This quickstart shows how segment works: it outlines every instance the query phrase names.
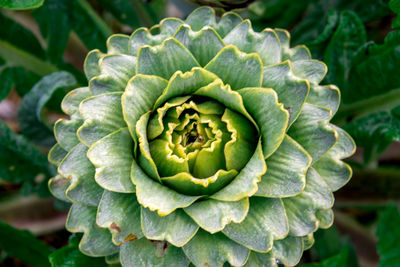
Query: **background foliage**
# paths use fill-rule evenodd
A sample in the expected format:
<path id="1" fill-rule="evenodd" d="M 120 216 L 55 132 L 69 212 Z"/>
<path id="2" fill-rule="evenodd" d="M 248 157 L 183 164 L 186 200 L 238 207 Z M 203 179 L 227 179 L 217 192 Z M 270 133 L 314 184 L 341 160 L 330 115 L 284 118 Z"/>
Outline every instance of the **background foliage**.
<path id="1" fill-rule="evenodd" d="M 82 67 L 84 58 L 88 50 L 97 48 L 104 51 L 108 35 L 120 32 L 129 34 L 138 27 L 153 25 L 166 16 L 184 17 L 197 6 L 181 0 L 117 0 L 0 0 L 0 221 L 0 261 L 3 266 L 67 266 L 100 266 L 105 264 L 81 254 L 77 248 L 78 236 L 68 234 L 64 229 L 66 204 L 50 198 L 46 181 L 55 174 L 54 168 L 48 164 L 46 154 L 55 141 L 52 132 L 53 123 L 61 116 L 60 101 L 69 90 L 85 83 Z M 354 170 L 354 176 L 350 183 L 336 194 L 335 226 L 328 230 L 319 230 L 315 236 L 315 246 L 303 257 L 302 264 L 306 266 L 400 266 L 400 149 L 400 0 L 305 0 L 301 1 L 283 0 L 259 0 L 238 11 L 245 17 L 250 18 L 257 29 L 281 27 L 290 30 L 294 44 L 307 44 L 314 58 L 322 60 L 328 65 L 329 71 L 324 82 L 338 85 L 342 94 L 342 104 L 335 118 L 335 123 L 345 128 L 354 138 L 358 146 L 358 152 L 349 161 Z"/>

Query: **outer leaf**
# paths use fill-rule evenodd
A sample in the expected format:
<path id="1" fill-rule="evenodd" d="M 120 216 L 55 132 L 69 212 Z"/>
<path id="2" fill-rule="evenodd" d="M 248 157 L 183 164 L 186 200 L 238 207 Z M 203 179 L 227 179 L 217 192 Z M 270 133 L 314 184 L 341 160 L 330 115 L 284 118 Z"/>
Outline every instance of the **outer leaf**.
<path id="1" fill-rule="evenodd" d="M 216 23 L 215 12 L 212 8 L 208 7 L 200 7 L 202 8 L 198 8 L 193 12 L 189 15 L 185 22 L 186 24 L 190 25 L 193 30 L 195 31 L 199 31 L 205 26 L 214 26 Z"/>
<path id="2" fill-rule="evenodd" d="M 117 245 L 139 239 L 143 237 L 140 220 L 140 206 L 134 194 L 121 193 L 117 193 L 105 190 L 104 192 L 97 210 L 96 220 L 96 224 L 104 228 L 108 228 L 112 235 L 112 241 Z"/>
<path id="3" fill-rule="evenodd" d="M 165 216 L 169 214 L 178 208 L 182 208 L 190 205 L 200 197 L 195 197 L 187 196 L 180 194 L 154 181 L 144 173 L 135 161 L 133 161 L 131 176 L 132 181 L 136 186 L 136 193 L 139 203 L 143 206 L 150 209 L 152 211 L 157 211 L 160 216 Z"/>
<path id="4" fill-rule="evenodd" d="M 201 227 L 208 232 L 212 234 L 221 231 L 224 227 L 232 222 L 239 223 L 244 220 L 246 216 L 249 209 L 249 198 L 243 198 L 242 200 L 235 202 L 229 202 L 221 201 L 210 199 L 195 203 L 184 209 L 185 212 Z"/>
<path id="5" fill-rule="evenodd" d="M 300 144 L 311 156 L 314 163 L 316 161 L 325 153 L 337 142 L 338 134 L 328 123 L 331 116 L 330 110 L 309 104 L 305 104 L 298 118 L 288 131 L 288 135 Z M 320 144 L 317 146 L 314 144 Z"/>
<path id="6" fill-rule="evenodd" d="M 293 139 L 286 135 L 285 139 L 275 153 L 270 157 L 266 161 L 268 169 L 266 173 L 261 178 L 256 195 L 258 196 L 271 197 L 285 197 L 297 195 L 303 190 L 306 184 L 306 174 L 312 160 L 308 153 L 295 141 Z"/>
<path id="7" fill-rule="evenodd" d="M 236 242 L 245 246 L 252 250 L 264 253 L 270 250 L 273 244 L 273 240 L 282 238 L 287 235 L 289 230 L 284 208 L 280 199 L 272 199 L 253 197 L 250 200 L 250 209 L 244 220 L 240 223 L 232 223 L 228 225 L 223 229 L 223 233 Z"/>
<path id="8" fill-rule="evenodd" d="M 240 95 L 242 96 L 245 107 L 256 121 L 258 126 L 260 127 L 260 131 L 262 142 L 263 153 L 265 158 L 267 158 L 279 147 L 285 136 L 285 132 L 288 125 L 289 113 L 284 109 L 282 104 L 278 102 L 278 96 L 272 89 L 262 88 L 246 88 L 239 91 Z"/>
<path id="9" fill-rule="evenodd" d="M 120 249 L 111 242 L 111 235 L 107 229 L 104 229 L 97 226 L 95 221 L 96 219 L 96 208 L 88 206 L 75 203 L 72 206 L 68 215 L 66 225 L 66 229 L 71 232 L 85 232 L 81 240 L 79 245 L 79 249 L 85 254 L 90 256 L 95 257 L 110 255 L 114 254 Z"/>
<path id="10" fill-rule="evenodd" d="M 261 33 L 257 33 L 253 31 L 250 20 L 246 20 L 236 27 L 224 38 L 224 42 L 228 45 L 234 45 L 239 48 L 240 51 L 247 53 L 257 53 L 262 60 L 264 66 L 266 66 L 279 63 L 281 60 L 281 50 L 280 43 L 278 37 L 274 31 L 270 29 L 264 29 Z"/>
<path id="11" fill-rule="evenodd" d="M 20 128 L 23 134 L 28 137 L 36 143 L 45 146 L 51 146 L 54 142 L 53 134 L 43 116 L 43 110 L 50 99 L 57 90 L 66 90 L 76 85 L 76 80 L 72 75 L 66 72 L 56 72 L 43 78 L 33 87 L 29 93 L 25 95 L 19 107 L 18 116 Z"/>
<path id="12" fill-rule="evenodd" d="M 356 147 L 354 142 L 350 136 L 343 130 L 339 128 L 334 126 L 334 128 L 338 134 L 338 140 L 336 144 L 323 156 L 315 163 L 313 164 L 313 168 L 317 171 L 329 186 L 332 191 L 336 191 L 347 183 L 352 175 L 352 171 L 349 165 L 341 161 L 341 160 L 350 156 L 355 152 Z"/>
<path id="13" fill-rule="evenodd" d="M 181 247 L 187 243 L 196 233 L 199 227 L 183 210 L 179 209 L 168 215 L 163 217 L 161 217 L 154 212 L 142 207 L 141 212 L 141 223 L 143 232 L 147 239 L 164 241 L 167 241 L 173 245 L 179 247 Z"/>
<path id="14" fill-rule="evenodd" d="M 290 235 L 295 236 L 304 236 L 316 230 L 318 223 L 315 214 L 318 209 L 324 209 L 331 208 L 333 204 L 333 196 L 330 189 L 318 174 L 311 168 L 309 168 L 306 179 L 306 186 L 303 192 L 295 197 L 285 198 L 283 200 L 289 224 L 290 231 Z"/>
<path id="15" fill-rule="evenodd" d="M 197 266 L 203 266 L 222 267 L 225 262 L 229 262 L 232 266 L 242 266 L 246 261 L 250 251 L 246 248 L 232 241 L 220 233 L 210 234 L 203 230 L 199 230 L 195 237 L 187 244 L 183 248 L 184 252 L 191 262 Z"/>
<path id="16" fill-rule="evenodd" d="M 327 72 L 327 67 L 323 62 L 315 60 L 300 60 L 292 63 L 293 69 L 294 74 L 300 78 L 308 80 L 309 82 L 317 84 L 321 82 L 325 76 Z"/>
<path id="17" fill-rule="evenodd" d="M 0 221 L 0 248 L 9 255 L 19 259 L 28 264 L 40 267 L 45 267 L 50 266 L 48 261 L 48 257 L 52 250 L 52 249 L 44 243 L 38 239 L 31 233 L 25 230 L 20 230 L 16 229 L 9 225 L 5 223 Z"/>
<path id="18" fill-rule="evenodd" d="M 115 192 L 128 193 L 134 192 L 135 188 L 130 179 L 130 174 L 133 158 L 132 141 L 127 128 L 122 128 L 94 143 L 87 152 L 87 156 L 96 169 L 95 179 L 98 184 L 107 190 Z"/>
<path id="19" fill-rule="evenodd" d="M 122 93 L 118 92 L 113 93 L 108 93 L 87 98 L 83 101 L 81 103 L 79 107 L 80 114 L 85 121 L 83 125 L 78 129 L 77 134 L 81 142 L 88 146 L 92 145 L 95 142 L 121 128 L 127 127 L 122 115 L 121 98 Z"/>
<path id="20" fill-rule="evenodd" d="M 96 49 L 91 51 L 90 51 L 87 55 L 84 62 L 84 71 L 86 76 L 88 80 L 92 79 L 95 76 L 100 75 L 100 66 L 99 62 L 101 58 L 102 58 L 104 54 L 99 51 L 101 50 Z"/>
<path id="21" fill-rule="evenodd" d="M 276 260 L 273 256 L 272 253 L 265 253 L 267 254 L 261 253 L 257 253 L 252 251 L 244 267 L 256 267 L 260 266 L 267 267 L 276 267 L 278 266 Z"/>
<path id="22" fill-rule="evenodd" d="M 400 262 L 400 256 L 398 252 L 400 248 L 398 240 L 400 237 L 400 232 L 398 226 L 400 222 L 400 214 L 397 207 L 394 205 L 389 205 L 382 213 L 379 218 L 377 233 L 378 239 L 378 251 L 381 257 L 379 262 L 379 266 L 395 267 Z"/>
<path id="23" fill-rule="evenodd" d="M 71 202 L 66 196 L 66 191 L 70 185 L 70 184 L 69 180 L 65 178 L 60 175 L 56 175 L 55 177 L 49 180 L 49 189 L 53 196 L 65 202 Z"/>
<path id="24" fill-rule="evenodd" d="M 167 38 L 161 45 L 152 47 L 147 46 L 143 47 L 139 50 L 138 57 L 137 73 L 152 75 L 156 75 L 161 77 L 165 79 L 169 79 L 175 72 L 179 70 L 185 72 L 190 70 L 194 67 L 198 67 L 199 65 L 196 60 L 190 52 L 179 42 L 173 38 Z"/>
<path id="25" fill-rule="evenodd" d="M 233 90 L 238 90 L 247 87 L 257 87 L 261 86 L 262 78 L 262 62 L 260 58 L 257 54 L 249 54 L 242 53 L 236 46 L 230 45 L 224 47 L 205 67 L 205 69 L 210 71 L 217 75 L 225 84 L 229 84 Z"/>
<path id="26" fill-rule="evenodd" d="M 183 267 L 187 267 L 190 262 L 185 256 L 181 248 L 178 248 L 168 244 L 167 242 L 151 241 L 144 238 L 133 242 L 126 243 L 121 246 L 121 263 L 125 266 L 139 267 L 144 266 L 164 267 L 169 266 Z"/>
<path id="27" fill-rule="evenodd" d="M 60 165 L 58 169 L 59 174 L 69 180 L 71 184 L 66 192 L 67 197 L 76 202 L 83 203 L 88 205 L 97 206 L 104 190 L 95 182 L 94 177 L 95 171 L 93 165 L 89 161 L 86 156 L 87 151 L 87 147 L 82 144 L 79 144 L 70 151 Z"/>
<path id="28" fill-rule="evenodd" d="M 286 265 L 293 266 L 297 264 L 300 260 L 303 252 L 303 246 L 302 239 L 298 237 L 294 237 L 290 236 L 282 240 L 277 240 L 274 242 L 274 246 L 272 252 L 273 254 L 278 260 Z"/>

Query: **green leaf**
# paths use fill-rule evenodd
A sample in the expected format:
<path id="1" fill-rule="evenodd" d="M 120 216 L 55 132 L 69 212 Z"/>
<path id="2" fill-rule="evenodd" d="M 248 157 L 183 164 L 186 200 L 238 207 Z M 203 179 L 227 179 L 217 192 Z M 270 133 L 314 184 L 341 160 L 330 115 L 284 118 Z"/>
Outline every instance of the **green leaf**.
<path id="1" fill-rule="evenodd" d="M 60 175 L 56 175 L 55 177 L 49 180 L 49 189 L 53 196 L 60 200 L 61 200 L 68 203 L 68 202 L 72 202 L 66 197 L 66 191 L 70 185 L 70 183 L 68 179 L 66 179 Z"/>
<path id="2" fill-rule="evenodd" d="M 265 67 L 266 66 L 276 64 L 281 61 L 281 48 L 279 40 L 277 34 L 273 30 L 269 29 L 265 29 L 259 33 L 253 31 L 250 20 L 245 20 L 231 31 L 231 32 L 225 36 L 224 41 L 227 45 L 234 45 L 241 51 L 247 53 L 257 53 L 260 57 Z"/>
<path id="3" fill-rule="evenodd" d="M 81 253 L 78 247 L 78 244 L 81 236 L 77 234 L 73 234 L 69 240 L 69 244 L 51 253 L 49 257 L 50 262 L 53 267 L 79 267 L 90 266 L 107 267 L 107 266 L 103 258 L 96 258 L 87 256 Z"/>
<path id="4" fill-rule="evenodd" d="M 123 243 L 133 241 L 143 237 L 140 219 L 140 206 L 136 199 L 135 194 L 125 193 L 118 193 L 105 190 L 100 201 L 97 211 L 96 220 L 97 225 L 103 228 L 108 228 L 112 236 L 112 242 L 117 245 L 121 245 Z M 111 242 L 110 238 L 109 242 Z"/>
<path id="5" fill-rule="evenodd" d="M 199 227 L 183 210 L 179 209 L 170 214 L 166 216 L 161 217 L 155 212 L 153 212 L 148 209 L 141 207 L 141 222 L 143 233 L 147 239 L 163 241 L 167 241 L 173 245 L 179 247 L 181 247 L 187 243 L 195 235 L 199 228 Z"/>
<path id="6" fill-rule="evenodd" d="M 276 259 L 277 259 L 285 265 L 294 266 L 300 261 L 303 251 L 303 246 L 302 239 L 298 237 L 289 236 L 281 240 L 278 240 L 274 241 L 274 245 L 272 251 L 272 252 Z"/>
<path id="7" fill-rule="evenodd" d="M 400 15 L 399 17 L 400 11 L 400 1 L 398 0 L 390 0 L 389 3 L 389 7 L 396 15 L 397 13 L 397 17 L 393 20 L 392 25 L 393 28 L 397 28 L 400 27 Z"/>
<path id="8" fill-rule="evenodd" d="M 71 184 L 66 192 L 67 197 L 76 202 L 85 204 L 93 206 L 97 206 L 100 200 L 103 190 L 94 180 L 95 170 L 93 166 L 87 158 L 86 155 L 88 149 L 84 144 L 79 144 L 70 151 L 60 165 L 58 169 L 59 174 L 69 180 Z"/>
<path id="9" fill-rule="evenodd" d="M 122 54 L 129 55 L 129 36 L 124 34 L 112 34 L 107 40 L 107 53 L 110 54 Z"/>
<path id="10" fill-rule="evenodd" d="M 222 38 L 223 38 L 233 29 L 239 24 L 242 22 L 242 19 L 237 13 L 233 12 L 225 12 L 222 16 L 219 21 L 215 27 L 213 27 L 221 37 Z"/>
<path id="11" fill-rule="evenodd" d="M 79 244 L 79 249 L 84 253 L 89 256 L 96 257 L 105 256 L 115 254 L 120 249 L 111 242 L 111 235 L 108 229 L 101 228 L 95 223 L 96 217 L 96 207 L 87 206 L 76 203 L 74 203 L 71 208 L 69 212 L 66 224 L 66 229 L 69 231 L 74 233 L 79 232 L 83 232 L 84 234 Z"/>
<path id="12" fill-rule="evenodd" d="M 224 42 L 214 29 L 210 27 L 204 28 L 197 32 L 193 31 L 188 25 L 183 24 L 179 28 L 174 37 L 184 45 L 194 56 L 201 66 L 205 66 L 224 46 Z"/>
<path id="13" fill-rule="evenodd" d="M 138 54 L 137 73 L 144 74 L 152 75 L 156 75 L 161 77 L 165 79 L 169 79 L 178 70 L 183 72 L 190 71 L 194 67 L 198 67 L 199 65 L 195 58 L 193 56 L 188 49 L 183 46 L 180 42 L 173 38 L 168 38 L 160 45 L 152 47 L 148 47 L 144 46 L 139 50 Z"/>
<path id="14" fill-rule="evenodd" d="M 86 98 L 80 103 L 79 108 L 80 114 L 85 121 L 82 126 L 78 129 L 77 134 L 80 141 L 89 147 L 95 142 L 108 135 L 126 126 L 125 122 L 122 115 L 121 99 L 122 93 L 120 92 L 115 92 L 113 93 L 107 93 Z"/>
<path id="15" fill-rule="evenodd" d="M 400 106 L 399 106 L 389 111 L 384 111 L 376 112 L 351 122 L 345 125 L 344 129 L 350 133 L 355 139 L 358 146 L 364 147 L 364 163 L 372 162 L 377 160 L 379 155 L 394 141 L 400 141 Z"/>
<path id="16" fill-rule="evenodd" d="M 29 93 L 25 95 L 19 107 L 18 114 L 18 119 L 21 131 L 27 137 L 37 144 L 45 146 L 51 146 L 54 142 L 53 134 L 49 123 L 44 116 L 44 110 L 46 105 L 57 90 L 67 90 L 77 84 L 76 80 L 70 73 L 64 72 L 56 72 L 43 78 L 33 87 Z"/>
<path id="17" fill-rule="evenodd" d="M 289 60 L 284 62 L 274 65 L 263 68 L 263 81 L 262 86 L 266 88 L 271 88 L 277 93 L 279 102 L 284 104 L 285 110 L 286 108 L 290 115 L 289 122 L 289 126 L 295 121 L 298 116 L 310 90 L 310 85 L 306 80 L 297 78 L 293 73 L 293 68 Z"/>
<path id="18" fill-rule="evenodd" d="M 217 75 L 225 84 L 229 84 L 233 90 L 238 90 L 247 87 L 257 87 L 261 86 L 262 80 L 262 69 L 263 65 L 260 57 L 256 54 L 248 54 L 241 52 L 235 45 L 230 45 L 224 47 L 205 67 L 205 69 Z M 242 70 L 246 68 L 246 72 Z"/>
<path id="19" fill-rule="evenodd" d="M 333 199 L 333 195 L 328 186 L 313 168 L 309 168 L 306 178 L 306 186 L 301 194 L 296 196 L 282 199 L 283 201 L 288 219 L 291 236 L 304 236 L 316 230 L 318 226 L 317 218 L 315 214 L 318 209 L 327 209 L 332 207 L 334 201 Z"/>
<path id="20" fill-rule="evenodd" d="M 285 237 L 289 231 L 287 220 L 282 202 L 278 199 L 272 199 L 256 197 L 252 197 L 250 200 L 250 208 L 248 213 L 243 221 L 239 223 L 230 223 L 223 229 L 223 233 L 236 242 L 254 251 L 265 253 L 269 251 L 272 247 L 274 239 L 279 239 Z"/>
<path id="21" fill-rule="evenodd" d="M 92 79 L 94 77 L 98 75 L 100 75 L 100 65 L 99 63 L 100 59 L 105 55 L 99 51 L 101 50 L 96 49 L 91 51 L 86 55 L 86 57 L 84 63 L 84 72 L 88 81 Z"/>
<path id="22" fill-rule="evenodd" d="M 210 199 L 195 203 L 184 209 L 185 212 L 202 228 L 208 232 L 212 234 L 223 230 L 225 226 L 233 222 L 238 223 L 242 222 L 245 218 L 249 209 L 249 198 L 243 198 L 242 200 L 235 202 L 228 202 Z"/>
<path id="23" fill-rule="evenodd" d="M 41 6 L 43 4 L 44 0 L 2 0 L 4 1 L 0 2 L 0 7 L 10 9 L 20 10 L 37 8 Z"/>
<path id="24" fill-rule="evenodd" d="M 326 77 L 327 82 L 336 84 L 341 88 L 345 88 L 347 84 L 352 62 L 355 53 L 366 41 L 366 31 L 362 22 L 355 12 L 345 11 L 340 14 L 339 24 L 336 30 L 328 44 L 324 54 L 324 61 L 327 65 L 329 70 Z"/>
<path id="25" fill-rule="evenodd" d="M 210 7 L 200 7 L 193 11 L 188 17 L 185 21 L 186 24 L 190 25 L 193 31 L 200 31 L 203 27 L 208 26 L 214 26 L 216 23 L 215 11 Z"/>
<path id="26" fill-rule="evenodd" d="M 381 213 L 379 218 L 378 225 L 377 233 L 378 239 L 378 243 L 377 247 L 380 257 L 379 266 L 395 267 L 400 262 L 400 256 L 398 252 L 400 250 L 400 246 L 398 241 L 400 237 L 400 232 L 398 226 L 400 223 L 400 214 L 397 206 L 393 204 L 387 206 L 385 210 Z"/>
<path id="27" fill-rule="evenodd" d="M 49 254 L 52 252 L 52 248 L 48 246 L 43 242 L 35 237 L 33 234 L 28 231 L 24 230 L 19 230 L 5 223 L 0 221 L 0 248 L 11 256 L 19 259 L 25 263 L 33 266 L 44 267 L 50 266 L 48 259 Z"/>
<path id="28" fill-rule="evenodd" d="M 200 229 L 193 239 L 183 247 L 184 252 L 191 262 L 197 266 L 211 266 L 222 267 L 225 262 L 229 262 L 232 266 L 242 266 L 246 261 L 250 251 L 246 248 L 234 242 L 226 237 L 221 233 L 210 234 L 205 231 Z"/>
<path id="29" fill-rule="evenodd" d="M 246 88 L 239 91 L 239 92 L 243 99 L 245 107 L 256 121 L 261 133 L 262 145 L 264 158 L 267 158 L 278 149 L 285 136 L 285 132 L 288 125 L 289 114 L 282 104 L 278 102 L 278 96 L 274 90 L 265 88 Z"/>
<path id="30" fill-rule="evenodd" d="M 331 113 L 329 109 L 316 106 L 306 103 L 303 108 L 297 120 L 293 124 L 289 130 L 288 135 L 301 145 L 308 152 L 312 158 L 314 163 L 333 146 L 337 141 L 338 136 L 337 133 L 329 123 L 331 117 Z"/>
<path id="31" fill-rule="evenodd" d="M 76 133 L 82 122 L 81 120 L 74 120 L 60 119 L 55 123 L 54 128 L 54 134 L 56 139 L 58 143 L 64 150 L 69 151 L 75 146 L 80 143 Z"/>
<path id="32" fill-rule="evenodd" d="M 135 161 L 133 161 L 131 176 L 131 180 L 136 186 L 136 193 L 139 203 L 143 206 L 150 209 L 152 211 L 157 211 L 159 216 L 165 216 L 169 214 L 178 208 L 186 207 L 190 205 L 200 197 L 186 196 L 178 193 L 153 180 L 144 173 Z"/>
<path id="33" fill-rule="evenodd" d="M 325 76 L 328 70 L 327 66 L 322 62 L 321 61 L 313 60 L 300 60 L 298 61 L 292 62 L 293 72 L 296 76 L 302 79 L 305 79 L 311 83 L 317 84 L 321 82 Z"/>
<path id="34" fill-rule="evenodd" d="M 258 185 L 258 190 L 255 195 L 257 196 L 272 197 L 285 197 L 297 195 L 304 189 L 306 182 L 306 173 L 311 164 L 311 157 L 298 143 L 288 136 L 286 136 L 282 143 L 274 154 L 266 160 L 267 172 L 261 177 L 261 181 Z"/>
<path id="35" fill-rule="evenodd" d="M 257 184 L 261 181 L 261 176 L 265 173 L 267 169 L 262 152 L 261 143 L 260 140 L 253 155 L 249 161 L 243 169 L 239 173 L 232 182 L 216 193 L 211 196 L 210 198 L 223 201 L 237 201 L 242 199 L 253 195 L 257 192 L 258 188 Z"/>
<path id="36" fill-rule="evenodd" d="M 135 267 L 144 266 L 165 267 L 165 266 L 188 267 L 190 262 L 186 257 L 181 248 L 174 247 L 166 242 L 154 241 L 147 240 L 145 237 L 136 241 L 125 243 L 121 247 L 120 255 L 123 266 L 130 266 Z"/>
<path id="37" fill-rule="evenodd" d="M 97 95 L 110 92 L 123 92 L 130 78 L 134 77 L 136 70 L 136 57 L 125 55 L 119 54 L 113 55 L 107 55 L 103 56 L 99 62 L 100 75 L 93 77 L 89 82 L 89 87 L 93 95 Z"/>
<path id="38" fill-rule="evenodd" d="M 244 267 L 256 267 L 260 266 L 267 267 L 276 267 L 278 266 L 276 260 L 273 256 L 272 253 L 257 253 L 252 251 Z"/>
<path id="39" fill-rule="evenodd" d="M 313 168 L 317 171 L 329 186 L 332 191 L 336 191 L 347 183 L 352 175 L 352 171 L 349 165 L 341 161 L 343 159 L 351 156 L 355 152 L 356 146 L 350 135 L 343 130 L 335 126 L 333 126 L 335 130 L 338 134 L 338 140 L 336 144 L 324 155 L 316 162 L 313 164 Z"/>
<path id="40" fill-rule="evenodd" d="M 324 210 L 322 209 L 317 211 L 316 216 L 319 222 L 319 228 L 326 229 L 327 229 L 332 226 L 334 218 L 334 214 L 332 209 L 326 209 Z"/>
<path id="41" fill-rule="evenodd" d="M 339 107 L 340 101 L 340 92 L 338 88 L 334 85 L 325 85 L 321 86 L 313 84 L 311 84 L 311 85 L 308 97 L 307 96 L 306 102 L 312 104 L 316 106 L 327 108 L 331 110 L 332 112 L 332 116 L 336 113 Z"/>
<path id="42" fill-rule="evenodd" d="M 144 46 L 147 45 L 153 46 L 158 45 L 168 38 L 173 36 L 179 27 L 183 23 L 180 19 L 174 18 L 166 18 L 160 22 L 160 24 L 153 26 L 150 30 L 146 28 L 140 28 L 133 32 L 130 38 L 130 45 L 129 50 L 131 55 L 138 56 L 139 49 Z"/>
<path id="43" fill-rule="evenodd" d="M 135 188 L 130 179 L 130 174 L 133 158 L 132 145 L 132 141 L 127 128 L 122 128 L 110 134 L 91 145 L 87 153 L 88 158 L 94 166 L 96 170 L 95 177 L 96 182 L 105 189 L 113 192 L 130 193 L 135 192 Z"/>

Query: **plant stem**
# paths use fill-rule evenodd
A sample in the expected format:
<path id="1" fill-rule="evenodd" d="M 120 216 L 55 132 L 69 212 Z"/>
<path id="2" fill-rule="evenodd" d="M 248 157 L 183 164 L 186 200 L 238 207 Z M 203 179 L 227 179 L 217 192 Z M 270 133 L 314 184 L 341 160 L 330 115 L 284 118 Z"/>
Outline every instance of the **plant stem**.
<path id="1" fill-rule="evenodd" d="M 385 94 L 376 96 L 363 100 L 350 104 L 341 106 L 338 112 L 335 116 L 335 121 L 340 122 L 350 116 L 355 117 L 359 117 L 364 116 L 377 111 L 385 110 L 389 110 L 399 105 L 400 105 L 400 88 L 392 90 Z"/>
<path id="2" fill-rule="evenodd" d="M 85 0 L 76 0 L 76 3 L 84 10 L 96 25 L 98 28 L 106 38 L 114 33 L 112 31 L 108 26 L 102 19 L 95 11 L 89 3 Z"/>
<path id="3" fill-rule="evenodd" d="M 57 67 L 48 62 L 42 60 L 33 55 L 22 50 L 16 47 L 5 41 L 0 40 L 0 56 L 8 62 L 16 66 L 21 66 L 32 72 L 41 76 L 45 75 L 58 70 Z"/>

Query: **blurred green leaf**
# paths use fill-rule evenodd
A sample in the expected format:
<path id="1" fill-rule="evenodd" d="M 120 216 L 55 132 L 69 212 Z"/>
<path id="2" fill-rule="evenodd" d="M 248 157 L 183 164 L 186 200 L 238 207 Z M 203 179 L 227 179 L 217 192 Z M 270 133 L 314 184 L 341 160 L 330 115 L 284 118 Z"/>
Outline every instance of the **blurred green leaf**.
<path id="1" fill-rule="evenodd" d="M 21 96 L 25 95 L 39 79 L 40 77 L 32 72 L 28 71 L 21 67 L 7 67 L 2 70 L 0 68 L 0 101 L 6 98 L 11 90 L 11 89 L 15 88 L 18 94 Z"/>
<path id="2" fill-rule="evenodd" d="M 384 44 L 379 45 L 368 43 L 361 48 L 359 50 L 353 59 L 348 79 L 349 80 L 349 84 L 348 88 L 342 88 L 342 98 L 344 103 L 349 103 L 372 97 L 378 95 L 386 93 L 393 89 L 400 88 L 400 77 L 399 73 L 400 65 L 400 29 L 389 33 L 385 39 Z"/>
<path id="3" fill-rule="evenodd" d="M 325 260 L 319 263 L 313 263 L 302 265 L 302 267 L 353 267 L 357 266 L 357 263 L 354 263 L 354 261 L 349 260 L 350 258 L 349 254 L 351 253 L 349 247 L 345 247 L 341 249 L 340 253 Z"/>
<path id="4" fill-rule="evenodd" d="M 344 243 L 341 239 L 339 234 L 335 227 L 332 227 L 328 229 L 321 229 L 314 233 L 315 242 L 312 249 L 317 254 L 319 259 L 322 260 L 327 259 L 336 255 L 339 254 L 343 247 L 343 243 Z"/>
<path id="5" fill-rule="evenodd" d="M 351 66 L 352 60 L 356 51 L 366 42 L 366 32 L 362 22 L 355 12 L 345 11 L 341 13 L 338 26 L 329 42 L 324 55 L 324 60 L 328 67 L 328 72 L 326 77 L 327 83 L 333 83 L 339 86 L 339 88 L 345 88 L 348 80 L 348 76 Z"/>
<path id="6" fill-rule="evenodd" d="M 393 20 L 392 25 L 393 29 L 394 28 L 400 27 L 400 0 L 390 0 L 389 5 L 390 9 L 396 14 L 397 14 L 397 17 Z"/>
<path id="7" fill-rule="evenodd" d="M 15 133 L 2 121 L 0 121 L 0 178 L 15 183 L 26 182 L 31 183 L 35 183 L 35 178 L 39 175 L 49 178 L 52 174 L 52 168 L 48 163 L 46 155 L 41 152 L 36 148 L 24 137 Z"/>
<path id="8" fill-rule="evenodd" d="M 1 0 L 0 3 L 0 7 L 4 8 L 20 10 L 27 9 L 31 9 L 40 7 L 43 4 L 44 0 Z"/>
<path id="9" fill-rule="evenodd" d="M 99 1 L 104 8 L 108 11 L 112 13 L 114 17 L 123 23 L 135 29 L 141 26 L 141 24 L 139 20 L 139 18 L 133 5 L 132 4 L 132 0 L 99 0 Z"/>
<path id="10" fill-rule="evenodd" d="M 33 14 L 35 18 L 39 25 L 42 35 L 46 38 L 47 42 L 47 55 L 51 62 L 57 63 L 63 61 L 63 56 L 69 37 L 71 24 L 69 20 L 70 14 L 69 16 L 68 3 L 71 0 L 47 0 L 42 7 L 34 11 Z"/>
<path id="11" fill-rule="evenodd" d="M 400 227 L 399 229 L 400 221 L 400 215 L 397 205 L 391 204 L 382 212 L 379 218 L 378 226 L 377 231 L 378 243 L 377 247 L 380 257 L 379 266 L 386 267 L 398 267 L 400 262 Z"/>
<path id="12" fill-rule="evenodd" d="M 72 28 L 83 42 L 88 49 L 99 49 L 105 52 L 106 46 L 106 40 L 112 33 L 111 29 L 108 26 L 102 19 L 95 11 L 86 0 L 68 0 L 69 5 L 69 9 L 70 19 L 69 23 Z"/>
<path id="13" fill-rule="evenodd" d="M 51 248 L 41 241 L 36 238 L 33 234 L 28 231 L 16 229 L 9 225 L 5 223 L 0 221 L 0 248 L 12 256 L 19 259 L 24 262 L 33 266 L 44 267 L 50 266 L 48 259 L 48 255 L 52 252 L 52 248 Z"/>
<path id="14" fill-rule="evenodd" d="M 8 43 L 16 47 L 32 54 L 39 58 L 44 59 L 45 57 L 45 53 L 42 47 L 37 39 L 34 34 L 20 24 L 11 19 L 0 12 L 0 40 Z"/>
<path id="15" fill-rule="evenodd" d="M 29 93 L 24 96 L 19 106 L 18 115 L 19 126 L 22 133 L 36 144 L 47 147 L 52 146 L 55 142 L 51 123 L 45 118 L 45 111 L 44 109 L 47 103 L 58 90 L 64 90 L 65 94 L 69 88 L 76 86 L 77 82 L 73 75 L 67 72 L 62 71 L 53 73 L 42 78 L 32 89 Z"/>
<path id="16" fill-rule="evenodd" d="M 377 160 L 377 157 L 394 141 L 400 141 L 400 106 L 399 106 L 389 111 L 382 111 L 373 113 L 344 125 L 344 129 L 350 133 L 356 141 L 358 146 L 364 147 L 364 160 L 366 163 Z"/>
<path id="17" fill-rule="evenodd" d="M 104 258 L 95 258 L 87 256 L 81 253 L 78 247 L 78 245 L 82 235 L 80 234 L 72 234 L 69 240 L 69 244 L 66 246 L 57 250 L 50 254 L 49 259 L 53 267 L 79 267 L 96 266 L 96 267 L 109 266 L 105 262 Z"/>

